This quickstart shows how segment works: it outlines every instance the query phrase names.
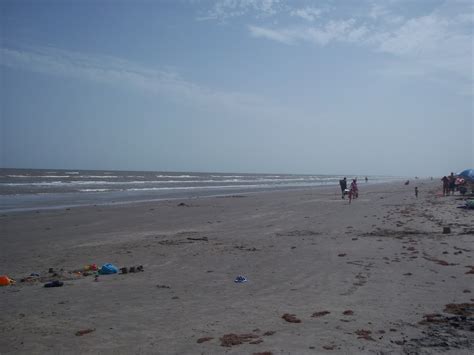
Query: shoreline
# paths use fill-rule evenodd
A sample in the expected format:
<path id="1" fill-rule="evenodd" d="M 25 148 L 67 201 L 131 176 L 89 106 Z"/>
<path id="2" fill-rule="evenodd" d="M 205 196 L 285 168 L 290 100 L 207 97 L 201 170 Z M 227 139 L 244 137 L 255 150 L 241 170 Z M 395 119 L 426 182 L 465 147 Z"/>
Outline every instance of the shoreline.
<path id="1" fill-rule="evenodd" d="M 54 210 L 68 208 L 72 208 L 96 206 L 106 206 L 129 205 L 144 203 L 148 203 L 172 200 L 181 200 L 220 197 L 238 194 L 256 194 L 263 193 L 284 192 L 325 188 L 335 188 L 339 189 L 339 185 L 329 183 L 307 187 L 309 186 L 295 187 L 279 187 L 257 188 L 253 190 L 238 188 L 223 189 L 223 192 L 219 194 L 209 194 L 213 189 L 209 189 L 193 196 L 186 195 L 180 196 L 172 196 L 174 195 L 145 199 L 141 199 L 142 195 L 138 196 L 134 199 L 122 192 L 103 192 L 77 193 L 71 192 L 65 193 L 25 194 L 1 195 L 4 200 L 4 204 L 6 199 L 17 199 L 26 198 L 28 204 L 37 197 L 54 197 L 59 198 L 63 197 L 70 200 L 75 198 L 79 199 L 87 197 L 97 197 L 81 204 L 73 203 L 65 203 L 51 206 L 49 205 L 40 205 L 28 207 L 0 208 L 0 214 L 13 213 L 19 213 L 35 211 Z M 391 181 L 379 181 L 364 183 L 358 186 L 368 186 L 373 185 L 398 183 L 402 180 L 395 180 Z M 103 193 L 112 196 L 111 201 L 100 202 L 100 197 L 104 197 Z M 126 199 L 122 201 L 112 201 L 118 199 Z M 48 201 L 40 201 L 45 204 Z"/>
<path id="2" fill-rule="evenodd" d="M 448 304 L 468 304 L 474 302 L 472 278 L 468 267 L 474 267 L 472 212 L 455 208 L 458 196 L 438 197 L 439 183 L 418 179 L 419 199 L 414 196 L 414 183 L 404 187 L 403 182 L 359 185 L 360 197 L 350 204 L 340 197 L 338 186 L 190 199 L 181 199 L 121 205 L 93 206 L 8 214 L 0 216 L 0 225 L 4 233 L 0 258 L 0 272 L 18 280 L 35 271 L 45 279 L 0 288 L 0 311 L 4 320 L 0 332 L 1 353 L 104 352 L 184 354 L 204 353 L 249 354 L 268 351 L 274 354 L 364 353 L 416 351 L 423 354 L 441 350 L 455 354 L 470 354 L 474 348 L 470 321 L 456 320 L 458 326 L 451 325 Z M 68 272 L 92 263 L 101 264 L 109 262 L 119 267 L 144 265 L 144 272 L 121 275 L 101 275 L 96 283 L 93 276 L 83 277 Z M 63 269 L 57 277 L 64 281 L 64 287 L 49 289 L 42 287 L 49 277 L 48 268 Z M 229 334 L 250 336 L 223 346 Z M 286 313 L 294 315 L 301 323 L 291 323 L 281 318 Z M 242 284 L 233 283 L 237 275 L 245 276 L 249 281 Z M 443 227 L 450 227 L 451 234 L 443 234 Z M 79 337 L 76 332 L 93 330 Z M 438 318 L 425 318 L 431 314 L 439 314 Z"/>

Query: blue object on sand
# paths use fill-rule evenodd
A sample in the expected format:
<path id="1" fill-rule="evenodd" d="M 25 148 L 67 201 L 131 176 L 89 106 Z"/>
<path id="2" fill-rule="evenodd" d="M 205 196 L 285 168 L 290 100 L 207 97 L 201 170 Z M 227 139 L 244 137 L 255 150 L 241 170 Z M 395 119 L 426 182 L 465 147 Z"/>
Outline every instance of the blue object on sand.
<path id="1" fill-rule="evenodd" d="M 112 264 L 108 263 L 103 265 L 102 266 L 99 270 L 99 274 L 104 275 L 109 274 L 113 274 L 118 273 L 118 268 Z"/>
<path id="2" fill-rule="evenodd" d="M 236 277 L 234 281 L 236 283 L 243 283 L 249 281 L 243 276 L 240 275 Z"/>

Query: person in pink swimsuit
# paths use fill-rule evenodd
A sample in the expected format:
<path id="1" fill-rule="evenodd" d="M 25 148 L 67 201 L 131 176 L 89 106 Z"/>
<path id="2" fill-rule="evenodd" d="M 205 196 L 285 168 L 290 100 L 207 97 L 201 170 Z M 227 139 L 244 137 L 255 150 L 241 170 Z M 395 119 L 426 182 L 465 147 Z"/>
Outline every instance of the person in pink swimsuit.
<path id="1" fill-rule="evenodd" d="M 350 186 L 349 197 L 349 203 L 351 203 L 351 200 L 354 199 L 358 197 L 358 193 L 357 180 L 355 179 L 353 179 Z"/>

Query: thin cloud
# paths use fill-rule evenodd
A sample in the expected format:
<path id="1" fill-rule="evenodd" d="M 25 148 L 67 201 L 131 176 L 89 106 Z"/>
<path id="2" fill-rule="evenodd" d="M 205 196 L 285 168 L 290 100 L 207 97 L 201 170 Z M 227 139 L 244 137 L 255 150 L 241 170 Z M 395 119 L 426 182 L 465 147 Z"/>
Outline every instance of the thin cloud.
<path id="1" fill-rule="evenodd" d="M 235 17 L 239 17 L 251 12 L 258 18 L 272 16 L 276 14 L 279 10 L 280 0 L 221 0 L 215 2 L 213 7 L 203 14 L 197 17 L 197 20 L 201 21 L 212 20 L 217 20 L 222 22 Z"/>
<path id="2" fill-rule="evenodd" d="M 313 21 L 320 17 L 323 12 L 322 10 L 317 8 L 311 7 L 304 7 L 306 8 L 302 8 L 291 10 L 290 15 L 293 16 L 299 17 L 308 21 Z"/>
<path id="3" fill-rule="evenodd" d="M 235 92 L 228 92 L 213 90 L 185 80 L 176 73 L 147 68 L 113 57 L 85 55 L 81 53 L 65 51 L 60 49 L 47 47 L 38 47 L 23 49 L 17 49 L 0 47 L 1 62 L 3 66 L 57 76 L 73 78 L 107 84 L 117 85 L 131 89 L 140 90 L 165 97 L 183 103 L 234 111 L 252 111 L 259 112 L 268 110 L 273 104 L 262 98 L 257 96 Z"/>
<path id="4" fill-rule="evenodd" d="M 261 37 L 287 44 L 294 43 L 300 41 L 308 41 L 319 45 L 324 46 L 332 41 L 351 42 L 359 40 L 365 36 L 368 31 L 364 26 L 355 26 L 355 19 L 347 19 L 349 20 L 330 21 L 321 27 L 311 27 L 303 26 L 277 29 L 273 29 L 256 26 L 248 26 L 252 36 L 257 37 Z"/>
<path id="5" fill-rule="evenodd" d="M 385 6 L 381 4 L 373 4 L 369 12 L 368 16 L 373 19 L 375 20 L 381 17 L 388 15 L 390 12 L 390 10 Z"/>
<path id="6" fill-rule="evenodd" d="M 337 19 L 318 19 L 317 25 L 299 24 L 287 25 L 283 27 L 271 26 L 248 26 L 248 30 L 253 37 L 264 38 L 286 44 L 292 44 L 308 42 L 320 46 L 325 46 L 333 42 L 350 44 L 366 48 L 376 53 L 385 53 L 402 60 L 404 69 L 399 73 L 412 72 L 407 67 L 408 63 L 412 62 L 415 69 L 421 66 L 427 67 L 423 72 L 428 76 L 449 73 L 462 82 L 458 84 L 473 86 L 473 41 L 472 25 L 474 21 L 474 11 L 472 3 L 457 1 L 452 3 L 446 3 L 435 9 L 429 14 L 407 19 L 379 5 L 373 5 L 365 18 L 358 17 Z M 470 90 L 460 89 L 465 92 Z"/>
<path id="7" fill-rule="evenodd" d="M 401 26 L 395 30 L 387 33 L 380 37 L 377 46 L 378 51 L 389 53 L 402 58 L 406 58 L 423 63 L 435 68 L 448 71 L 456 74 L 472 81 L 473 43 L 472 33 L 462 31 L 458 27 L 459 23 L 433 14 L 408 20 Z"/>
<path id="8" fill-rule="evenodd" d="M 274 30 L 257 26 L 248 25 L 248 28 L 252 36 L 258 38 L 264 38 L 283 43 L 290 44 L 294 42 L 295 38 L 294 34 L 292 32 L 283 30 Z"/>

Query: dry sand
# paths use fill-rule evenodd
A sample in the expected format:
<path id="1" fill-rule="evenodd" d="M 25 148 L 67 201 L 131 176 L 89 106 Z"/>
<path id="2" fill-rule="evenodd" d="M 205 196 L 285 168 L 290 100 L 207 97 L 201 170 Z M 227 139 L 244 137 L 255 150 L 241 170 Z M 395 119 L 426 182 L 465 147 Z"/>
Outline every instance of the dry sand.
<path id="1" fill-rule="evenodd" d="M 473 265 L 474 212 L 456 208 L 458 196 L 438 197 L 439 185 L 428 181 L 417 181 L 421 195 L 415 199 L 413 182 L 408 186 L 398 183 L 360 186 L 360 197 L 351 204 L 340 198 L 337 187 L 150 203 L 122 206 L 101 206 L 1 215 L 0 273 L 16 278 L 17 285 L 0 288 L 0 353 L 69 353 L 242 354 L 265 353 L 271 354 L 406 353 L 473 353 L 474 276 Z M 145 272 L 120 275 L 87 276 L 78 276 L 67 272 L 91 263 L 103 264 L 107 262 L 122 266 L 144 265 Z M 47 271 L 51 267 L 60 272 L 64 287 L 44 288 L 42 283 L 52 277 Z M 41 273 L 42 281 L 19 282 L 32 272 Z M 248 277 L 248 283 L 233 283 L 237 275 Z M 451 234 L 442 234 L 444 226 L 451 226 Z"/>

